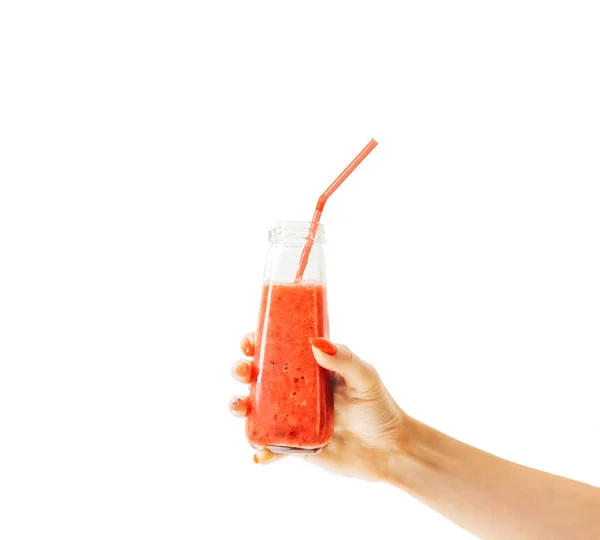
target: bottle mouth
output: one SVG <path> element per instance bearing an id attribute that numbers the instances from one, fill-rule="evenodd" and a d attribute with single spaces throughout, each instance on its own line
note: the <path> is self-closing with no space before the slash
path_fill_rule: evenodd
<path id="1" fill-rule="evenodd" d="M 273 243 L 282 243 L 304 241 L 311 239 L 316 243 L 325 243 L 325 238 L 324 227 L 322 223 L 309 222 L 303 221 L 275 221 L 269 231 L 269 240 Z M 314 230 L 314 236 L 310 233 Z"/>

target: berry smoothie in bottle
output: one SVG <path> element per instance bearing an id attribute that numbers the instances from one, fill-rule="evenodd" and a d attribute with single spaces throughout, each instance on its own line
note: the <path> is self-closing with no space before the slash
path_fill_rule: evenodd
<path id="1" fill-rule="evenodd" d="M 250 444 L 256 448 L 266 448 L 277 453 L 302 453 L 307 454 L 319 452 L 332 439 L 334 423 L 333 394 L 331 382 L 332 373 L 317 364 L 309 339 L 318 337 L 329 338 L 329 327 L 323 250 L 324 232 L 320 219 L 327 200 L 376 146 L 377 142 L 373 138 L 320 196 L 311 222 L 277 222 L 270 232 L 269 239 L 271 243 L 267 258 L 252 369 L 246 426 L 246 434 Z"/>
<path id="2" fill-rule="evenodd" d="M 323 225 L 318 226 L 302 279 L 297 279 L 298 263 L 312 224 L 300 222 L 278 222 L 270 232 L 270 246 L 267 261 L 260 308 L 249 400 L 250 405 L 246 425 L 246 434 L 250 444 L 256 447 L 265 446 L 275 453 L 316 453 L 331 440 L 333 429 L 333 398 L 331 384 L 331 373 L 316 363 L 309 340 L 313 337 L 329 337 L 325 272 L 322 245 L 324 241 Z"/>

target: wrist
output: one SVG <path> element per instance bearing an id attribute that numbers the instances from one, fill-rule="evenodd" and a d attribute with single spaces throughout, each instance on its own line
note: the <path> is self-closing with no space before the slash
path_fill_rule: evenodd
<path id="1" fill-rule="evenodd" d="M 412 489 L 426 473 L 429 469 L 436 469 L 440 467 L 443 461 L 440 451 L 441 443 L 440 439 L 443 435 L 432 428 L 407 415 L 401 429 L 396 435 L 393 449 L 390 453 L 386 472 L 382 481 L 406 491 L 412 491 Z"/>

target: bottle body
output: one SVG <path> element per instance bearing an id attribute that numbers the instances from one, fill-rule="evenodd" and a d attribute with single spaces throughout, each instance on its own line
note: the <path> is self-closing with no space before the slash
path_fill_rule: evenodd
<path id="1" fill-rule="evenodd" d="M 246 434 L 250 444 L 256 447 L 266 447 L 277 453 L 316 453 L 330 441 L 333 433 L 333 399 L 330 372 L 316 364 L 309 341 L 311 337 L 329 337 L 329 328 L 322 242 L 322 225 L 315 238 L 303 279 L 295 280 L 297 268 L 310 224 L 282 222 L 271 231 L 271 245 L 267 258 L 256 337 L 249 401 L 250 407 L 246 424 Z"/>

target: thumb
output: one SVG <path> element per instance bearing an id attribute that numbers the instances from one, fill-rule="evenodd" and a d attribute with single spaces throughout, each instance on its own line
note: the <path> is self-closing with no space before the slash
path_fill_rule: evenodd
<path id="1" fill-rule="evenodd" d="M 317 363 L 324 368 L 337 373 L 343 377 L 349 385 L 359 390 L 365 391 L 370 389 L 378 382 L 378 375 L 374 368 L 369 364 L 363 361 L 344 345 L 337 345 L 324 338 L 318 337 L 309 339 L 313 349 L 313 353 Z"/>

